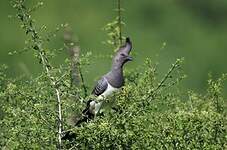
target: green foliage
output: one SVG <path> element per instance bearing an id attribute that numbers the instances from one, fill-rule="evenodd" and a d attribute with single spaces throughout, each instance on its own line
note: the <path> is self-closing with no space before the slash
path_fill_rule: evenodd
<path id="1" fill-rule="evenodd" d="M 180 65 L 178 60 L 172 66 L 171 73 L 167 73 L 168 78 L 164 83 L 157 80 L 156 66 L 152 65 L 151 61 L 147 60 L 145 67 L 142 69 L 127 72 L 126 86 L 122 90 L 106 100 L 106 103 L 111 103 L 116 108 L 116 112 L 107 108 L 104 116 L 98 116 L 95 120 L 88 123 L 84 123 L 82 127 L 73 128 L 72 130 L 76 133 L 75 141 L 65 142 L 67 148 L 72 147 L 80 149 L 144 149 L 219 149 L 226 147 L 226 135 L 227 131 L 226 124 L 226 109 L 216 109 L 227 104 L 221 96 L 222 78 L 216 81 L 210 80 L 207 94 L 201 95 L 191 92 L 189 92 L 187 101 L 179 95 L 172 93 L 173 82 L 177 81 L 183 77 L 175 74 L 180 68 L 175 68 L 176 64 Z M 0 123 L 2 132 L 0 142 L 1 146 L 12 149 L 54 149 L 56 144 L 56 134 L 55 130 L 56 126 L 55 101 L 55 97 L 51 87 L 46 85 L 47 79 L 43 74 L 38 77 L 25 82 L 8 80 L 6 85 L 0 96 L 2 107 L 5 114 Z M 82 89 L 74 90 L 69 89 L 70 81 L 68 68 L 61 68 L 55 73 L 58 77 L 61 71 L 67 74 L 59 80 L 60 90 L 62 94 L 64 118 L 66 118 L 73 112 L 80 112 L 86 105 L 80 102 L 84 100 Z M 220 106 L 215 104 L 218 99 Z M 156 91 L 161 82 L 162 86 Z"/>
<path id="2" fill-rule="evenodd" d="M 122 14 L 123 8 L 121 8 L 121 0 L 117 0 L 117 10 L 116 8 L 117 13 L 117 17 L 112 21 L 106 24 L 104 28 L 103 27 L 104 31 L 106 31 L 108 38 L 109 39 L 104 42 L 106 44 L 112 45 L 115 50 L 117 50 L 122 44 L 122 40 L 126 38 L 122 36 L 122 26 L 125 25 L 123 21 L 122 20 Z"/>
<path id="3" fill-rule="evenodd" d="M 53 91 L 53 87 L 48 84 L 49 80 L 45 73 L 35 78 L 31 78 L 30 80 L 13 80 L 5 78 L 6 83 L 0 94 L 1 104 L 1 108 L 4 113 L 4 117 L 0 120 L 1 134 L 0 143 L 0 147 L 3 147 L 7 149 L 56 149 L 58 144 L 57 140 L 57 136 L 58 132 L 55 130 L 58 126 L 58 117 L 56 111 L 56 100 L 55 91 Z M 53 70 L 54 74 L 51 74 L 58 78 L 58 88 L 61 94 L 63 110 L 63 118 L 67 118 L 69 116 L 78 109 L 81 110 L 84 105 L 82 105 L 83 98 L 78 96 L 84 95 L 83 91 L 75 88 L 73 89 L 70 88 L 70 75 L 69 68 L 61 67 L 59 69 Z M 64 76 L 62 76 L 62 72 L 64 72 Z"/>
<path id="4" fill-rule="evenodd" d="M 107 44 L 108 44 L 112 45 L 115 48 L 119 47 L 121 44 L 120 45 L 121 41 L 119 40 L 120 34 L 120 29 L 118 21 L 118 18 L 116 18 L 116 19 L 109 23 L 104 27 L 104 31 L 106 31 L 108 36 L 108 40 L 104 42 Z"/>

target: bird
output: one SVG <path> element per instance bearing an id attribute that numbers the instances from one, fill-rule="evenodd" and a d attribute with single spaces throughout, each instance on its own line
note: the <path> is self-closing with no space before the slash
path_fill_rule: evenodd
<path id="1" fill-rule="evenodd" d="M 95 118 L 95 117 L 99 112 L 101 108 L 104 99 L 110 95 L 114 92 L 119 90 L 124 84 L 124 81 L 123 68 L 126 63 L 133 60 L 133 58 L 129 55 L 132 49 L 132 43 L 129 37 L 127 37 L 125 41 L 125 44 L 118 49 L 112 61 L 112 66 L 109 72 L 108 72 L 101 77 L 97 82 L 91 93 L 91 95 L 95 96 L 95 99 L 91 99 L 87 101 L 86 108 L 82 111 L 82 115 L 79 116 L 81 117 L 75 116 L 71 117 L 68 121 L 70 125 L 75 126 L 79 126 L 81 123 L 86 122 Z M 72 136 L 74 136 L 74 133 L 68 132 L 66 132 L 62 139 L 67 139 Z"/>
<path id="2" fill-rule="evenodd" d="M 98 100 L 103 100 L 114 92 L 119 90 L 124 84 L 124 79 L 123 70 L 124 64 L 130 61 L 132 61 L 132 57 L 129 55 L 131 51 L 132 47 L 132 42 L 131 42 L 129 37 L 127 37 L 124 45 L 120 47 L 113 58 L 112 66 L 110 71 L 101 77 L 100 81 L 99 79 L 91 94 L 97 97 L 96 99 Z M 97 102 L 94 100 L 89 102 L 95 105 L 94 117 L 98 112 L 99 112 L 102 105 L 102 101 L 101 102 Z"/>
<path id="3" fill-rule="evenodd" d="M 125 64 L 130 61 L 132 61 L 132 57 L 129 55 L 131 51 L 132 47 L 132 43 L 129 37 L 127 37 L 125 41 L 125 44 L 118 49 L 112 61 L 112 66 L 109 72 L 108 72 L 99 79 L 96 84 L 91 93 L 91 95 L 93 95 L 97 98 L 94 100 L 88 100 L 86 106 L 86 108 L 82 111 L 82 115 L 79 117 L 72 117 L 69 121 L 71 125 L 77 126 L 83 122 L 94 119 L 96 115 L 100 110 L 102 105 L 102 101 L 100 101 L 104 99 L 110 95 L 114 92 L 120 89 L 124 84 L 124 79 L 123 70 L 124 64 Z M 98 99 L 100 102 L 97 102 Z"/>
<path id="4" fill-rule="evenodd" d="M 106 99 L 105 98 L 121 88 L 124 84 L 124 79 L 123 70 L 124 64 L 125 64 L 130 61 L 132 61 L 132 57 L 129 55 L 132 49 L 132 43 L 129 37 L 127 37 L 125 41 L 125 44 L 118 49 L 114 57 L 113 56 L 112 66 L 109 72 L 102 76 L 98 81 L 96 85 L 93 89 L 91 93 L 91 94 L 95 96 L 96 100 L 93 100 L 89 100 L 86 107 L 83 111 L 82 113 L 84 117 L 83 117 L 83 121 L 79 120 L 76 124 L 77 125 L 86 120 L 86 121 L 92 119 L 97 115 L 100 110 L 103 102 L 99 102 L 95 101 L 97 100 L 101 101 L 100 100 Z M 85 116 L 86 119 L 84 119 Z"/>

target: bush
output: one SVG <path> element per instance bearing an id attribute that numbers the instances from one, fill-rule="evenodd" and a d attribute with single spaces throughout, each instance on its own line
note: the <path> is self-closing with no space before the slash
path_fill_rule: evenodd
<path id="1" fill-rule="evenodd" d="M 73 130 L 76 135 L 70 146 L 80 149 L 152 149 L 225 149 L 227 145 L 226 132 L 227 134 L 226 121 L 226 109 L 222 109 L 223 111 L 219 112 L 215 101 L 212 95 L 216 95 L 220 101 L 220 107 L 224 106 L 221 95 L 216 92 L 221 90 L 221 85 L 222 81 L 220 78 L 217 82 L 209 80 L 209 89 L 207 94 L 203 96 L 192 92 L 189 92 L 187 100 L 170 92 L 164 91 L 154 92 L 159 83 L 155 85 L 156 81 L 154 69 L 149 66 L 144 72 L 140 73 L 137 72 L 129 77 L 133 82 L 128 82 L 121 92 L 108 99 L 108 102 L 112 102 L 117 109 L 117 112 L 110 111 L 104 116 L 96 118 L 95 120 Z"/>
<path id="2" fill-rule="evenodd" d="M 127 72 L 126 86 L 119 92 L 105 100 L 106 104 L 104 116 L 97 116 L 94 120 L 84 124 L 80 127 L 73 128 L 72 130 L 76 135 L 74 141 L 65 141 L 64 144 L 66 148 L 74 147 L 80 149 L 182 149 L 221 149 L 226 148 L 227 144 L 226 130 L 226 102 L 221 96 L 221 86 L 223 81 L 220 79 L 217 81 L 209 80 L 209 87 L 206 95 L 201 95 L 191 92 L 188 93 L 188 98 L 186 99 L 172 91 L 173 83 L 178 83 L 179 77 L 174 81 L 173 75 L 176 70 L 174 69 L 164 82 L 157 82 L 156 75 L 156 70 L 151 66 L 149 62 L 143 72 L 139 71 Z M 1 132 L 0 146 L 11 149 L 55 149 L 57 144 L 56 139 L 57 133 L 56 129 L 58 120 L 56 120 L 56 102 L 52 87 L 46 84 L 48 81 L 44 75 L 41 75 L 28 81 L 17 81 L 8 79 L 2 87 L 0 97 L 4 116 L 0 123 L 2 132 Z M 80 112 L 86 105 L 77 100 L 83 101 L 83 97 L 84 93 L 79 89 L 73 90 L 66 85 L 70 85 L 69 73 L 61 80 L 59 88 L 62 94 L 64 118 L 66 118 L 74 112 Z M 115 111 L 108 109 L 110 104 L 116 108 Z M 65 129 L 70 128 L 65 125 Z M 176 64 L 181 62 L 177 60 Z"/>

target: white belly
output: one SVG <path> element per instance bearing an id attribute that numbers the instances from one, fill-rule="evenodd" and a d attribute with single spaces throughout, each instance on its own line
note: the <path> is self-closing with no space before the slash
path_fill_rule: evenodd
<path id="1" fill-rule="evenodd" d="M 105 98 L 113 93 L 113 92 L 118 90 L 118 88 L 115 88 L 109 84 L 108 85 L 108 86 L 105 92 L 102 94 L 101 95 Z"/>
<path id="2" fill-rule="evenodd" d="M 115 88 L 108 83 L 107 89 L 106 89 L 104 93 L 103 93 L 97 97 L 97 100 L 101 100 L 112 94 L 113 92 L 118 90 L 118 88 Z M 97 114 L 99 112 L 102 105 L 102 101 L 97 103 L 96 102 L 95 109 L 95 114 Z"/>
<path id="3" fill-rule="evenodd" d="M 103 99 L 112 94 L 113 92 L 118 90 L 118 88 L 115 88 L 108 83 L 107 90 L 106 88 L 105 92 L 98 96 L 97 100 L 98 98 L 98 100 Z"/>

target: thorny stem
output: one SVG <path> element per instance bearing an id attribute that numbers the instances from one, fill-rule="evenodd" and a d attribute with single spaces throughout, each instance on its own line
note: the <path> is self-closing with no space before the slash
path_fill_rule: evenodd
<path id="1" fill-rule="evenodd" d="M 146 103 L 149 103 L 151 97 L 153 99 L 157 94 L 159 89 L 161 88 L 166 85 L 165 84 L 165 82 L 169 79 L 167 78 L 171 78 L 171 74 L 179 67 L 180 67 L 180 63 L 181 64 L 183 59 L 177 59 L 175 63 L 173 64 L 172 65 L 172 66 L 163 78 L 156 88 L 155 88 L 148 92 L 147 96 L 143 98 L 143 101 L 141 101 L 141 104 L 144 108 L 146 105 Z M 141 110 L 137 112 L 137 114 L 141 112 L 142 111 L 144 110 L 142 108 Z M 173 85 L 178 82 L 174 82 L 170 84 Z M 180 80 L 182 79 L 184 78 L 180 78 Z"/>
<path id="2" fill-rule="evenodd" d="M 169 78 L 171 74 L 176 68 L 180 66 L 179 63 L 181 62 L 177 60 L 172 66 L 170 69 L 161 81 L 158 85 L 153 92 L 155 92 L 159 90 L 164 84 L 168 78 Z"/>
<path id="3" fill-rule="evenodd" d="M 26 1 L 22 1 L 18 0 L 19 1 L 15 1 L 15 4 L 14 8 L 16 8 L 18 12 L 18 17 L 20 20 L 22 24 L 23 29 L 26 31 L 26 34 L 30 34 L 32 38 L 33 45 L 33 49 L 38 53 L 40 61 L 50 81 L 53 88 L 54 88 L 57 99 L 57 103 L 58 119 L 58 149 L 61 149 L 62 145 L 61 137 L 62 133 L 62 113 L 61 104 L 60 91 L 57 86 L 55 80 L 53 76 L 52 78 L 50 71 L 52 68 L 48 60 L 47 55 L 44 50 L 42 46 L 43 42 L 37 32 L 34 26 L 33 25 L 33 20 L 32 20 L 28 10 L 25 6 L 24 3 Z"/>

